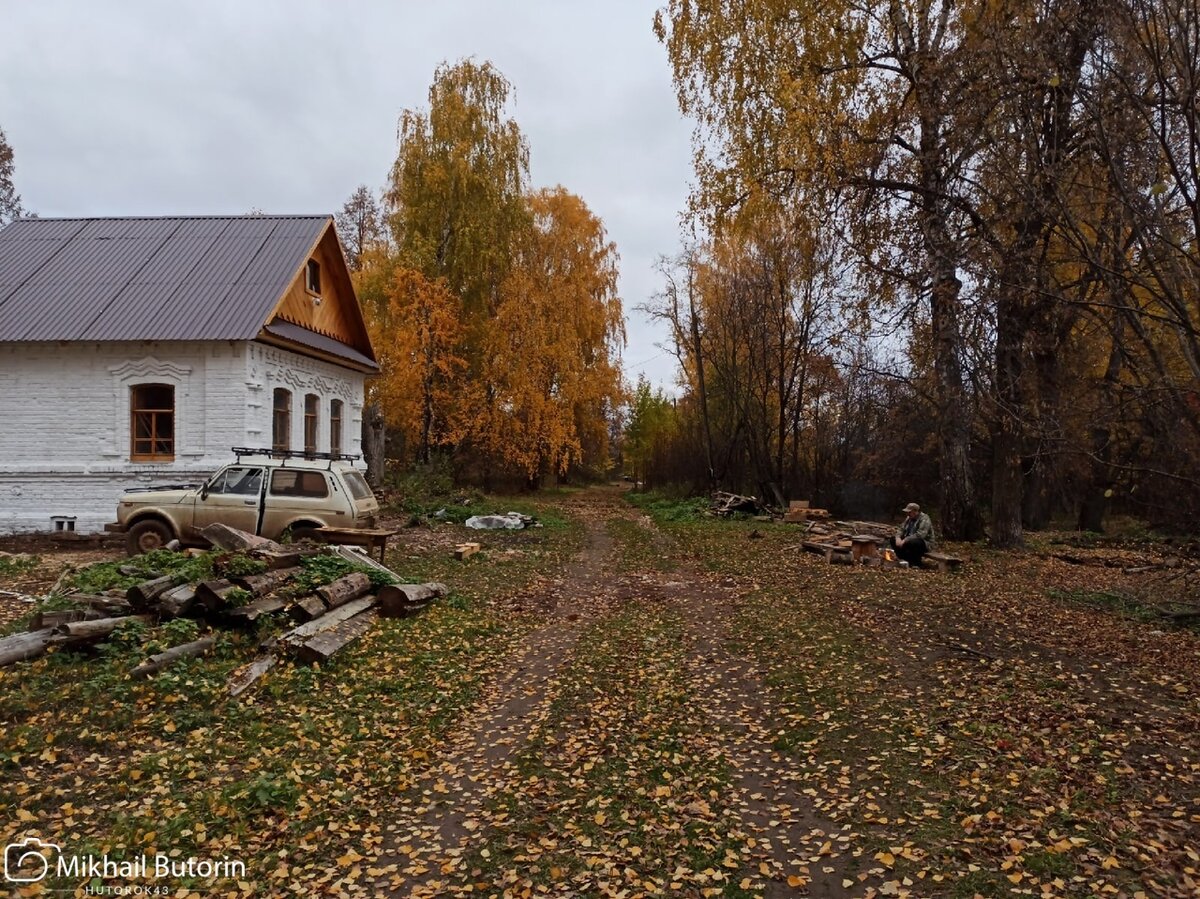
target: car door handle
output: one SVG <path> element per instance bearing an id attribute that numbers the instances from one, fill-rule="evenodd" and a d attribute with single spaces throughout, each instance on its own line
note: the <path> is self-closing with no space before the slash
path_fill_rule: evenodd
<path id="1" fill-rule="evenodd" d="M 256 500 L 244 500 L 244 505 L 250 506 L 254 506 L 258 504 Z"/>

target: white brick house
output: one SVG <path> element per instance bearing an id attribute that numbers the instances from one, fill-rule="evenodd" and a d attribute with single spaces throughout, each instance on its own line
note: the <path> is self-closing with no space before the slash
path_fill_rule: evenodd
<path id="1" fill-rule="evenodd" d="M 0 533 L 60 530 L 95 532 L 114 519 L 118 496 L 128 487 L 198 481 L 232 458 L 231 447 L 244 446 L 358 454 L 365 380 L 378 368 L 330 217 L 251 217 L 132 219 L 25 219 L 0 230 Z"/>

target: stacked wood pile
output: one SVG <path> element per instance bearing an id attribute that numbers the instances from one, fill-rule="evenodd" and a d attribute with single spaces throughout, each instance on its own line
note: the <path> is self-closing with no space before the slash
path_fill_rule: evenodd
<path id="1" fill-rule="evenodd" d="M 804 550 L 823 555 L 828 562 L 836 564 L 862 563 L 878 567 L 895 567 L 895 561 L 884 549 L 896 531 L 894 526 L 877 522 L 855 521 L 810 521 L 806 530 L 806 538 L 801 545 Z M 871 545 L 879 549 L 870 549 Z"/>
<path id="2" fill-rule="evenodd" d="M 806 523 L 810 521 L 828 520 L 832 517 L 828 510 L 811 507 L 809 500 L 795 500 L 790 503 L 788 511 L 784 514 L 783 521 L 787 523 Z"/>
<path id="3" fill-rule="evenodd" d="M 265 644 L 270 663 L 260 658 L 231 682 L 231 692 L 239 693 L 268 671 L 278 657 L 291 657 L 305 664 L 324 661 L 365 633 L 378 617 L 402 617 L 414 614 L 448 591 L 444 584 L 394 584 L 376 588 L 367 572 L 358 569 L 310 591 L 301 576 L 305 571 L 301 560 L 316 555 L 337 555 L 359 568 L 373 568 L 399 580 L 390 570 L 352 547 L 302 544 L 287 547 L 217 524 L 203 532 L 218 549 L 239 551 L 268 565 L 266 572 L 231 576 L 181 584 L 171 575 L 152 578 L 120 592 L 91 595 L 73 593 L 65 596 L 76 608 L 41 612 L 34 616 L 31 630 L 0 639 L 0 666 L 37 657 L 53 647 L 86 648 L 102 642 L 128 622 L 160 623 L 180 616 L 202 620 L 211 628 L 243 628 L 268 615 L 286 615 L 297 625 Z M 210 635 L 152 656 L 130 672 L 136 677 L 151 676 L 181 659 L 206 654 L 216 644 L 216 636 Z"/>
<path id="4" fill-rule="evenodd" d="M 735 514 L 761 515 L 770 513 L 770 509 L 753 496 L 745 496 L 719 491 L 713 494 L 709 510 L 710 514 L 722 517 L 728 517 Z"/>

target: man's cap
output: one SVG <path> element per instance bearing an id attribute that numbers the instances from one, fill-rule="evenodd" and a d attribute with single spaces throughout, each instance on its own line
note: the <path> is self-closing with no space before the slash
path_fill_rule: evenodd
<path id="1" fill-rule="evenodd" d="M 905 506 L 903 510 L 905 513 L 912 512 L 920 512 L 920 506 L 916 503 L 910 503 Z"/>

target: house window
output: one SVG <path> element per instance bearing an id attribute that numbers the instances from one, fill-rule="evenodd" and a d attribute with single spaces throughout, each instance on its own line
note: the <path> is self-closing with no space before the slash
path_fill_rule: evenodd
<path id="1" fill-rule="evenodd" d="M 274 390 L 273 411 L 272 442 L 272 450 L 283 451 L 290 450 L 291 391 L 278 387 Z"/>
<path id="2" fill-rule="evenodd" d="M 305 398 L 304 421 L 304 448 L 306 453 L 315 454 L 317 450 L 317 440 L 319 413 L 319 397 L 314 394 L 307 394 Z"/>
<path id="3" fill-rule="evenodd" d="M 332 400 L 330 408 L 330 452 L 334 454 L 340 454 L 342 450 L 342 427 L 343 403 L 339 400 Z"/>
<path id="4" fill-rule="evenodd" d="M 174 443 L 175 407 L 174 386 L 163 384 L 143 384 L 131 386 L 131 461 L 173 461 L 175 450 Z"/>
<path id="5" fill-rule="evenodd" d="M 310 259 L 307 264 L 306 271 L 306 285 L 307 289 L 310 293 L 317 294 L 321 293 L 320 264 L 316 260 Z"/>

